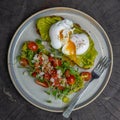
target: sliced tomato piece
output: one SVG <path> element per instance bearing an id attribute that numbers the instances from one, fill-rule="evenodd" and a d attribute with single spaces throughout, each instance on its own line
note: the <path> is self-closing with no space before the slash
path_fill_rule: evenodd
<path id="1" fill-rule="evenodd" d="M 83 80 L 85 81 L 89 81 L 92 77 L 91 73 L 89 72 L 83 72 L 80 74 Z"/>
<path id="2" fill-rule="evenodd" d="M 26 67 L 29 63 L 27 59 L 25 58 L 21 58 L 20 61 L 20 65 L 23 65 L 21 66 Z"/>
<path id="3" fill-rule="evenodd" d="M 38 72 L 33 72 L 32 75 L 34 77 L 36 77 L 37 73 Z"/>
<path id="4" fill-rule="evenodd" d="M 62 63 L 60 59 L 55 59 L 53 62 L 52 60 L 52 64 L 54 67 L 61 66 Z"/>
<path id="5" fill-rule="evenodd" d="M 56 69 L 52 69 L 50 72 L 51 76 L 53 74 L 57 74 L 57 70 Z"/>
<path id="6" fill-rule="evenodd" d="M 58 77 L 57 71 L 58 70 L 54 69 L 50 71 L 51 76 L 53 79 L 57 79 Z"/>
<path id="7" fill-rule="evenodd" d="M 35 62 L 34 64 L 35 68 L 36 68 L 40 67 L 39 62 Z"/>
<path id="8" fill-rule="evenodd" d="M 64 74 L 65 74 L 66 79 L 68 77 L 70 77 L 70 71 L 71 70 L 67 69 Z"/>
<path id="9" fill-rule="evenodd" d="M 49 56 L 48 60 L 49 58 L 49 62 L 53 62 L 54 60 L 55 59 L 51 56 Z"/>
<path id="10" fill-rule="evenodd" d="M 31 41 L 29 41 L 28 44 L 28 48 L 33 51 L 34 51 L 34 52 L 38 50 L 38 46 L 35 42 Z"/>
<path id="11" fill-rule="evenodd" d="M 60 85 L 58 87 L 59 90 L 64 90 L 64 87 Z"/>
<path id="12" fill-rule="evenodd" d="M 44 77 L 45 80 L 50 80 L 51 76 L 49 73 L 45 73 L 43 77 Z"/>
<path id="13" fill-rule="evenodd" d="M 40 68 L 38 68 L 34 71 L 37 73 L 40 73 L 41 72 Z"/>
<path id="14" fill-rule="evenodd" d="M 71 76 L 67 77 L 67 82 L 69 85 L 73 85 L 75 83 L 75 79 L 74 75 L 69 75 Z"/>
<path id="15" fill-rule="evenodd" d="M 49 87 L 47 82 L 40 82 L 39 80 L 35 80 L 35 83 L 41 86 L 48 88 Z"/>

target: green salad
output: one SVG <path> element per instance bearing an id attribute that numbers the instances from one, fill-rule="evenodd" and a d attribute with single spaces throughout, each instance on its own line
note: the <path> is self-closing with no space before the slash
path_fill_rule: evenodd
<path id="1" fill-rule="evenodd" d="M 42 42 L 44 41 L 37 39 L 34 41 L 27 41 L 23 43 L 20 54 L 18 57 L 18 60 L 21 66 L 25 68 L 27 68 L 26 69 L 30 76 L 32 76 L 37 84 L 46 88 L 49 88 L 44 91 L 47 93 L 47 94 L 55 96 L 55 98 L 59 98 L 63 100 L 63 102 L 68 102 L 69 100 L 67 96 L 72 93 L 77 91 L 84 87 L 84 81 L 79 72 L 73 67 L 73 63 L 72 63 L 66 59 L 66 58 L 61 52 L 57 51 L 49 46 L 49 52 L 46 48 L 46 42 Z"/>

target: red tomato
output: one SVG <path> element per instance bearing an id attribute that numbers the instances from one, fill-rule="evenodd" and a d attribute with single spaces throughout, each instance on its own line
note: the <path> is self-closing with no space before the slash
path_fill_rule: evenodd
<path id="1" fill-rule="evenodd" d="M 33 51 L 34 51 L 34 52 L 38 50 L 38 47 L 36 43 L 32 41 L 28 42 L 28 48 Z"/>
<path id="2" fill-rule="evenodd" d="M 39 59 L 39 65 L 42 65 L 43 64 L 43 60 L 41 56 Z"/>
<path id="3" fill-rule="evenodd" d="M 38 72 L 33 72 L 32 75 L 34 77 L 36 77 L 37 73 Z"/>
<path id="4" fill-rule="evenodd" d="M 25 58 L 21 58 L 20 60 L 20 64 L 25 67 L 29 64 L 27 59 Z"/>
<path id="5" fill-rule="evenodd" d="M 49 73 L 45 73 L 43 77 L 44 77 L 45 80 L 50 80 L 51 76 Z"/>
<path id="6" fill-rule="evenodd" d="M 65 72 L 65 76 L 66 78 L 70 76 L 70 70 L 67 69 Z"/>
<path id="7" fill-rule="evenodd" d="M 62 86 L 58 86 L 59 91 L 60 90 L 63 90 L 65 88 Z"/>
<path id="8" fill-rule="evenodd" d="M 52 62 L 54 61 L 54 58 L 51 56 L 49 56 L 49 61 Z"/>
<path id="9" fill-rule="evenodd" d="M 51 76 L 53 74 L 57 74 L 57 70 L 55 69 L 54 69 L 50 71 Z"/>
<path id="10" fill-rule="evenodd" d="M 38 68 L 34 71 L 37 73 L 40 73 L 41 72 L 40 68 Z"/>
<path id="11" fill-rule="evenodd" d="M 83 80 L 85 81 L 89 81 L 92 77 L 91 73 L 89 72 L 83 72 L 80 74 Z"/>
<path id="12" fill-rule="evenodd" d="M 58 77 L 57 71 L 58 70 L 54 69 L 50 71 L 51 76 L 53 79 L 57 79 Z"/>
<path id="13" fill-rule="evenodd" d="M 49 87 L 47 82 L 40 82 L 39 80 L 35 80 L 35 83 L 39 85 L 47 88 L 48 87 Z"/>
<path id="14" fill-rule="evenodd" d="M 40 62 L 35 62 L 34 64 L 35 68 L 38 68 L 40 66 L 39 63 Z"/>
<path id="15" fill-rule="evenodd" d="M 58 79 L 57 79 L 55 80 L 54 81 L 54 86 L 56 87 L 60 86 L 60 83 Z"/>
<path id="16" fill-rule="evenodd" d="M 75 79 L 74 75 L 69 75 L 71 76 L 67 77 L 67 82 L 69 85 L 73 85 L 75 83 Z"/>
<path id="17" fill-rule="evenodd" d="M 49 60 L 54 67 L 59 66 L 61 66 L 62 63 L 60 59 L 55 59 L 54 57 L 50 56 L 49 55 Z"/>
<path id="18" fill-rule="evenodd" d="M 61 66 L 62 63 L 61 60 L 57 59 L 54 59 L 53 63 L 52 61 L 52 64 L 54 67 Z"/>

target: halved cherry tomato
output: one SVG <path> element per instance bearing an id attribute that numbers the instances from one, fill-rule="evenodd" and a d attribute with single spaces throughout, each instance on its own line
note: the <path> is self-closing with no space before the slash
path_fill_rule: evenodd
<path id="1" fill-rule="evenodd" d="M 63 90 L 64 88 L 64 87 L 60 85 L 60 79 L 55 79 L 54 82 L 54 86 L 60 90 Z"/>
<path id="2" fill-rule="evenodd" d="M 36 77 L 37 73 L 38 72 L 33 72 L 32 75 L 34 77 Z"/>
<path id="3" fill-rule="evenodd" d="M 54 59 L 54 62 L 53 60 L 52 64 L 54 67 L 61 66 L 62 63 L 60 59 Z"/>
<path id="4" fill-rule="evenodd" d="M 40 66 L 39 62 L 35 62 L 34 64 L 35 68 L 41 67 Z"/>
<path id="5" fill-rule="evenodd" d="M 51 76 L 53 74 L 57 74 L 57 70 L 55 69 L 54 69 L 50 71 Z"/>
<path id="6" fill-rule="evenodd" d="M 50 80 L 51 76 L 49 73 L 45 73 L 43 77 L 44 77 L 45 80 Z"/>
<path id="7" fill-rule="evenodd" d="M 55 79 L 54 82 L 54 86 L 56 87 L 60 86 L 60 82 L 59 79 Z"/>
<path id="8" fill-rule="evenodd" d="M 61 66 L 62 63 L 60 59 L 55 59 L 54 57 L 50 56 L 49 55 L 49 60 L 54 67 L 59 66 Z"/>
<path id="9" fill-rule="evenodd" d="M 69 75 L 71 76 L 67 77 L 67 82 L 69 85 L 73 85 L 75 83 L 75 79 L 74 75 Z"/>
<path id="10" fill-rule="evenodd" d="M 80 74 L 83 80 L 85 81 L 89 81 L 92 77 L 91 73 L 89 72 L 83 72 Z"/>
<path id="11" fill-rule="evenodd" d="M 51 76 L 53 79 L 57 79 L 58 77 L 57 71 L 58 70 L 54 69 L 50 71 Z"/>
<path id="12" fill-rule="evenodd" d="M 52 62 L 54 61 L 54 58 L 51 56 L 49 56 L 49 61 Z"/>
<path id="13" fill-rule="evenodd" d="M 35 42 L 31 41 L 29 42 L 28 43 L 28 48 L 33 51 L 34 51 L 34 52 L 38 50 L 38 46 Z"/>
<path id="14" fill-rule="evenodd" d="M 70 70 L 67 69 L 64 74 L 65 74 L 65 76 L 66 78 L 70 76 Z"/>
<path id="15" fill-rule="evenodd" d="M 35 80 L 35 83 L 39 85 L 47 88 L 48 87 L 49 87 L 47 82 L 40 82 L 39 80 Z"/>
<path id="16" fill-rule="evenodd" d="M 58 87 L 59 90 L 64 90 L 64 87 L 60 85 Z"/>
<path id="17" fill-rule="evenodd" d="M 25 58 L 21 58 L 20 61 L 20 66 L 21 64 L 24 68 L 25 67 L 29 64 L 27 59 Z"/>

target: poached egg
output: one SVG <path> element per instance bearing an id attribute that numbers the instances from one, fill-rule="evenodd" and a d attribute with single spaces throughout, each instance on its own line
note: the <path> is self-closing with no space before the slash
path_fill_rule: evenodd
<path id="1" fill-rule="evenodd" d="M 75 34 L 73 33 L 74 29 L 73 26 L 73 22 L 70 20 L 66 19 L 61 21 L 60 21 L 52 25 L 49 31 L 49 35 L 51 40 L 51 44 L 54 49 L 58 49 L 62 48 L 62 52 L 67 55 L 80 55 L 86 52 L 89 47 L 89 39 L 87 35 L 83 33 L 81 34 Z"/>

